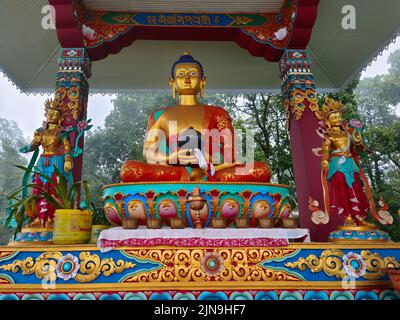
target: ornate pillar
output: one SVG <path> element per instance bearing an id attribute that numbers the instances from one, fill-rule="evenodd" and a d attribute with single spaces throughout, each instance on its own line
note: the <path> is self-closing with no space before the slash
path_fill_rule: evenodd
<path id="1" fill-rule="evenodd" d="M 87 116 L 87 108 L 89 87 L 88 83 L 88 79 L 91 75 L 91 63 L 85 48 L 62 48 L 60 52 L 59 65 L 59 70 L 57 74 L 55 97 L 61 104 L 63 111 L 63 127 L 69 127 L 82 126 L 86 120 Z M 82 166 L 83 158 L 81 153 L 83 150 L 83 136 L 78 139 L 78 132 L 75 130 L 70 133 L 70 139 L 72 146 L 77 146 L 73 164 L 73 175 L 74 181 L 80 181 L 82 174 Z"/>
<path id="2" fill-rule="evenodd" d="M 321 182 L 321 159 L 314 154 L 312 149 L 321 146 L 321 137 L 315 132 L 319 126 L 318 113 L 319 109 L 315 83 L 313 74 L 311 72 L 311 61 L 307 50 L 286 50 L 279 63 L 282 82 L 282 91 L 285 101 L 285 107 L 287 111 L 293 165 L 300 218 L 300 227 L 309 229 L 311 233 L 311 239 L 314 241 L 327 241 L 329 233 L 335 229 L 342 221 L 340 216 L 332 216 L 328 225 L 315 225 L 311 220 L 311 213 L 308 207 L 309 196 L 319 202 L 321 210 L 324 210 L 323 192 Z"/>

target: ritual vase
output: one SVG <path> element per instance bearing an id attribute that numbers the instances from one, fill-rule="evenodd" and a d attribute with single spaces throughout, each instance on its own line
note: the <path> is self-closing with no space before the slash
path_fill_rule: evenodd
<path id="1" fill-rule="evenodd" d="M 58 209 L 55 213 L 55 217 L 53 235 L 53 242 L 56 244 L 83 244 L 88 243 L 91 237 L 91 233 L 92 221 L 91 211 L 87 210 L 67 209 Z"/>
<path id="2" fill-rule="evenodd" d="M 92 225 L 91 234 L 90 243 L 92 244 L 96 244 L 98 239 L 101 232 L 102 231 L 110 228 L 110 226 L 106 225 Z"/>

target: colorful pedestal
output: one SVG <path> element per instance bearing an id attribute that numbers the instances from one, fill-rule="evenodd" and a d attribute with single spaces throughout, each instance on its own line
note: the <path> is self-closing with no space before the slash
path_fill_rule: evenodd
<path id="1" fill-rule="evenodd" d="M 373 300 L 400 299 L 387 275 L 387 269 L 400 267 L 400 244 L 393 243 L 343 244 L 321 243 L 293 244 L 281 247 L 238 248 L 234 247 L 125 247 L 102 254 L 94 245 L 70 246 L 24 247 L 0 247 L 0 299 L 28 300 L 35 299 L 48 299 L 79 300 L 83 299 L 116 300 L 173 300 L 217 300 L 237 299 L 260 300 L 286 300 L 290 299 L 303 300 L 317 299 L 324 300 L 336 300 L 340 299 L 355 300 L 369 299 Z"/>

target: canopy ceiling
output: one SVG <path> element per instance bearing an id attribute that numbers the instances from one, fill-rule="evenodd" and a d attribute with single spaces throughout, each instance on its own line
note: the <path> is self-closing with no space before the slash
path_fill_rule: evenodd
<path id="1" fill-rule="evenodd" d="M 262 57 L 255 57 L 232 41 L 196 41 L 136 40 L 128 47 L 124 48 L 117 54 L 111 54 L 107 58 L 93 62 L 90 84 L 91 92 L 113 93 L 128 90 L 167 89 L 170 67 L 184 50 L 188 50 L 204 65 L 207 78 L 207 88 L 214 90 L 258 91 L 279 90 L 281 84 L 277 63 L 267 61 Z M 341 89 L 352 79 L 396 36 L 400 25 L 400 0 L 320 0 L 317 17 L 308 46 L 313 62 L 313 70 L 319 90 L 336 91 Z M 56 30 L 44 30 L 41 26 L 43 15 L 41 11 L 43 6 L 49 3 L 45 0 L 26 1 L 4 0 L 0 2 L 0 35 L 3 40 L 0 45 L 0 67 L 6 75 L 10 79 L 24 92 L 53 92 L 58 65 L 57 61 L 60 47 Z M 214 12 L 226 10 L 240 12 L 275 12 L 282 4 L 282 0 L 220 1 L 142 1 L 124 0 L 118 1 L 96 0 L 84 0 L 88 10 L 107 10 L 111 4 L 118 10 L 162 11 L 168 3 L 168 12 Z M 343 30 L 341 26 L 342 15 L 341 10 L 343 5 L 355 5 L 357 16 L 357 30 Z"/>
<path id="2" fill-rule="evenodd" d="M 145 1 L 131 0 L 84 0 L 85 3 L 88 10 L 121 11 L 150 11 L 154 12 L 167 11 L 171 11 L 172 7 L 174 12 L 194 12 L 198 11 L 205 12 L 228 12 L 232 13 L 243 12 L 279 12 L 282 6 L 283 0 L 245 0 L 204 0 L 200 1 L 196 0 L 171 0 L 167 1 L 163 0 L 149 0 Z"/>

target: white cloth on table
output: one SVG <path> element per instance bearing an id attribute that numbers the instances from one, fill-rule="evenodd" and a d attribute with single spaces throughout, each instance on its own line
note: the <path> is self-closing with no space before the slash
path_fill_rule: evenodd
<path id="1" fill-rule="evenodd" d="M 179 238 L 195 238 L 218 239 L 240 239 L 259 238 L 282 239 L 296 239 L 305 238 L 302 242 L 310 242 L 310 235 L 308 229 L 302 229 L 298 228 L 294 229 L 276 228 L 267 229 L 259 228 L 228 228 L 222 229 L 212 228 L 196 229 L 192 228 L 176 229 L 172 229 L 168 227 L 164 227 L 160 229 L 149 229 L 145 226 L 140 226 L 136 229 L 124 229 L 121 227 L 117 227 L 104 230 L 100 233 L 97 244 L 101 251 L 105 252 L 114 249 L 112 248 L 101 248 L 101 240 L 121 241 L 134 238 L 139 239 L 162 238 L 174 239 Z"/>

